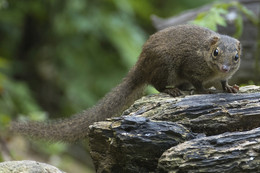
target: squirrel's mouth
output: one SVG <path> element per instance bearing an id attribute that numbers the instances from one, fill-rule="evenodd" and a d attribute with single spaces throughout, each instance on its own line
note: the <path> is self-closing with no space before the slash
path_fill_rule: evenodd
<path id="1" fill-rule="evenodd" d="M 225 73 L 229 73 L 231 69 L 230 65 L 222 64 L 215 63 L 211 62 L 209 62 L 209 65 L 215 72 L 225 74 Z"/>

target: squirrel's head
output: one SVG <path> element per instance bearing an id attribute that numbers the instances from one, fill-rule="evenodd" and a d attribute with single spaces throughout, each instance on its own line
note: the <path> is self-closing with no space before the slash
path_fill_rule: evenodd
<path id="1" fill-rule="evenodd" d="M 210 47 L 210 55 L 208 59 L 207 58 L 207 62 L 214 72 L 220 73 L 224 76 L 228 76 L 234 74 L 238 69 L 240 64 L 241 48 L 240 42 L 236 39 L 228 36 L 222 35 L 218 35 L 216 36 L 212 36 L 209 41 Z"/>

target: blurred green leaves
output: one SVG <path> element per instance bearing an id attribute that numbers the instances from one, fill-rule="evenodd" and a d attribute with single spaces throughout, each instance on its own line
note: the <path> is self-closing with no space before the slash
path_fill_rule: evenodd
<path id="1" fill-rule="evenodd" d="M 11 116 L 9 115 L 23 114 L 30 115 L 31 119 L 39 120 L 41 116 L 43 113 L 35 101 L 32 97 L 32 95 L 27 85 L 23 82 L 18 82 L 13 80 L 9 77 L 8 73 L 10 70 L 10 63 L 6 58 L 0 57 L 0 111 L 0 131 L 4 131 L 4 128 L 9 124 L 11 120 Z"/>
<path id="2" fill-rule="evenodd" d="M 225 26 L 227 25 L 225 16 L 229 14 L 228 8 L 232 8 L 236 9 L 236 13 L 233 13 L 232 16 L 233 16 L 236 28 L 236 32 L 234 35 L 235 38 L 239 38 L 241 35 L 243 31 L 243 20 L 242 15 L 245 15 L 252 23 L 256 25 L 257 24 L 259 20 L 254 14 L 254 13 L 238 2 L 234 1 L 233 1 L 229 3 L 217 3 L 212 6 L 209 10 L 198 14 L 194 21 L 189 22 L 191 23 L 209 28 L 215 31 L 217 31 L 217 25 L 226 27 Z"/>
<path id="3" fill-rule="evenodd" d="M 220 6 L 214 6 L 214 7 L 209 10 L 210 11 L 203 12 L 199 14 L 198 15 L 195 20 L 190 23 L 206 27 L 211 29 L 215 31 L 217 31 L 217 25 L 224 26 L 226 26 L 226 22 L 224 17 L 222 16 L 225 15 L 228 13 L 227 9 L 225 9 Z"/>
<path id="4" fill-rule="evenodd" d="M 4 92 L 3 91 L 3 84 L 6 79 L 6 76 L 3 72 L 3 70 L 7 68 L 8 66 L 8 61 L 2 57 L 0 57 L 0 93 Z"/>
<path id="5" fill-rule="evenodd" d="M 7 0 L 0 0 L 0 9 L 5 8 L 9 7 L 8 6 L 8 4 Z"/>
<path id="6" fill-rule="evenodd" d="M 78 0 L 73 1 L 65 1 L 63 5 L 63 9 L 53 17 L 52 25 L 55 36 L 60 42 L 56 47 L 56 57 L 59 63 L 60 83 L 63 87 L 69 102 L 63 102 L 63 107 L 72 108 L 77 110 L 84 109 L 90 105 L 95 104 L 99 97 L 103 96 L 108 90 L 117 84 L 127 71 L 134 63 L 137 59 L 146 37 L 145 33 L 136 23 L 133 18 L 133 10 L 128 1 L 106 1 L 102 3 Z M 68 108 L 64 111 L 70 111 Z M 106 86 L 102 85 L 106 82 Z"/>
<path id="7" fill-rule="evenodd" d="M 9 115 L 14 115 L 18 114 L 23 115 L 21 114 L 28 115 L 31 119 L 38 120 L 43 118 L 42 114 L 44 114 L 41 110 L 38 105 L 33 98 L 31 93 L 26 84 L 21 82 L 17 82 L 7 79 L 2 83 L 2 91 L 0 99 L 0 111 L 1 109 L 0 115 L 4 115 L 2 116 Z M 11 118 L 10 116 L 8 117 Z"/>

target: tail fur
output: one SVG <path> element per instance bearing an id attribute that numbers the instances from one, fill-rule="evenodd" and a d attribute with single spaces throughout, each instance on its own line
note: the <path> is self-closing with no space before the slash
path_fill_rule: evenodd
<path id="1" fill-rule="evenodd" d="M 128 73 L 127 77 L 123 79 L 123 81 L 110 92 L 93 107 L 86 110 L 67 119 L 63 119 L 46 122 L 28 122 L 24 123 L 18 122 L 13 122 L 11 125 L 11 131 L 17 133 L 35 138 L 45 139 L 51 141 L 58 141 L 73 142 L 85 138 L 88 134 L 89 130 L 89 126 L 95 122 L 104 120 L 120 113 L 128 106 L 132 104 L 135 100 L 141 97 L 145 86 L 145 82 L 142 76 L 141 72 L 142 70 L 138 70 L 135 65 L 134 68 Z"/>

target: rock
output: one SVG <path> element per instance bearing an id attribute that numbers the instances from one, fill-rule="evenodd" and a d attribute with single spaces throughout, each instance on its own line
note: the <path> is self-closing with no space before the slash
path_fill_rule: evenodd
<path id="1" fill-rule="evenodd" d="M 93 160 L 98 172 L 147 172 L 155 170 L 157 166 L 157 162 L 162 153 L 167 149 L 180 143 L 195 137 L 196 136 L 183 126 L 175 123 L 167 122 L 162 122 L 152 121 L 144 117 L 130 116 L 126 116 L 115 118 L 105 122 L 98 122 L 91 126 L 90 136 L 90 141 L 91 153 Z"/>
<path id="2" fill-rule="evenodd" d="M 165 151 L 159 160 L 158 168 L 157 172 L 186 172 L 199 173 L 204 172 L 211 173 L 223 173 L 238 172 L 255 173 L 260 172 L 260 128 L 257 128 L 250 131 L 231 133 L 227 133 L 215 136 L 205 137 L 200 138 L 185 142 L 169 149 Z"/>
<path id="3" fill-rule="evenodd" d="M 26 160 L 22 160 L 24 161 L 9 161 L 0 163 L 0 173 L 66 173 L 62 171 L 53 166 L 47 164 L 34 161 Z"/>
<path id="4" fill-rule="evenodd" d="M 240 131 L 252 129 L 260 126 L 260 93 L 240 93 L 236 94 L 222 93 L 216 94 L 191 95 L 183 97 L 172 97 L 166 94 L 151 95 L 143 98 L 135 102 L 123 115 L 136 115 L 148 118 L 152 120 L 169 121 L 184 125 L 186 127 L 197 133 L 203 133 L 207 135 L 213 135 L 231 131 Z M 254 86 L 240 89 L 244 92 L 249 92 Z"/>
<path id="5" fill-rule="evenodd" d="M 248 131 L 260 126 L 260 93 L 253 91 L 258 91 L 259 87 L 254 86 L 240 87 L 241 93 L 233 94 L 227 93 L 223 93 L 196 95 L 188 95 L 180 97 L 171 97 L 166 94 L 157 94 L 144 97 L 138 100 L 128 109 L 123 114 L 123 116 L 109 119 L 107 121 L 97 122 L 90 127 L 90 132 L 89 136 L 91 153 L 97 172 L 155 172 L 157 168 L 159 158 L 161 158 L 159 162 L 159 171 L 177 170 L 181 170 L 184 166 L 186 171 L 193 167 L 185 167 L 185 159 L 172 169 L 166 166 L 172 164 L 170 158 L 174 162 L 174 157 L 169 156 L 165 157 L 161 156 L 164 152 L 176 154 L 174 148 L 185 145 L 190 141 L 196 141 L 200 139 L 200 144 L 197 144 L 197 152 L 192 157 L 196 156 L 206 163 L 210 161 L 203 151 L 204 145 L 203 141 L 209 138 L 209 142 L 205 141 L 205 146 L 217 150 L 219 146 L 211 145 L 210 136 L 223 135 L 215 137 L 218 144 L 220 144 L 221 139 L 229 140 L 233 142 L 234 138 L 232 135 L 238 136 L 244 134 L 242 141 L 237 143 L 237 147 L 243 150 L 247 150 L 244 148 L 247 140 L 252 141 L 255 136 L 258 144 L 258 130 L 254 130 L 256 134 L 252 136 L 253 131 Z M 228 154 L 232 154 L 236 155 L 236 151 L 228 153 L 219 153 L 218 158 L 230 158 L 230 161 L 225 160 L 226 164 L 231 163 L 234 156 L 228 156 Z M 227 152 L 229 146 L 231 151 L 234 146 L 230 145 L 224 146 Z M 188 165 L 192 165 L 192 160 L 187 159 Z M 168 158 L 167 164 L 163 158 Z M 246 131 L 250 134 L 247 139 Z M 227 132 L 231 135 L 223 134 L 221 134 Z M 194 143 L 191 144 L 191 150 Z"/>

